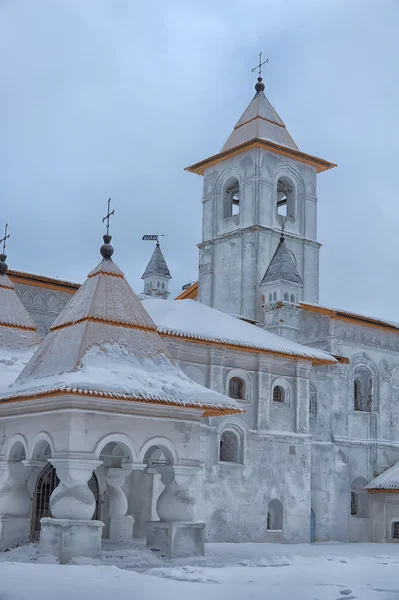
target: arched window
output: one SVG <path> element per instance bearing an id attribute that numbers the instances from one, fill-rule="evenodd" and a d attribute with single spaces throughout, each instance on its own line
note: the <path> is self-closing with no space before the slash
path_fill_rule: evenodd
<path id="1" fill-rule="evenodd" d="M 391 539 L 394 539 L 399 540 L 399 521 L 393 521 L 391 527 Z"/>
<path id="2" fill-rule="evenodd" d="M 368 505 L 368 491 L 363 489 L 367 482 L 365 478 L 359 477 L 352 481 L 351 488 L 350 505 L 351 511 L 351 515 L 358 517 L 366 518 L 369 516 Z"/>
<path id="3" fill-rule="evenodd" d="M 223 431 L 220 437 L 219 454 L 219 461 L 226 462 L 239 463 L 239 439 L 237 435 L 232 431 Z"/>
<path id="4" fill-rule="evenodd" d="M 223 198 L 223 218 L 227 218 L 239 214 L 240 208 L 240 188 L 238 180 L 234 178 L 228 181 L 225 188 Z"/>
<path id="5" fill-rule="evenodd" d="M 232 398 L 239 399 L 243 399 L 244 397 L 244 381 L 241 379 L 237 377 L 232 377 L 229 381 L 229 396 Z"/>
<path id="6" fill-rule="evenodd" d="M 275 301 L 277 297 L 276 291 L 274 291 L 273 294 L 273 300 Z"/>
<path id="7" fill-rule="evenodd" d="M 158 280 L 157 284 L 157 288 L 160 288 L 160 283 Z"/>
<path id="8" fill-rule="evenodd" d="M 371 412 L 373 405 L 373 380 L 371 371 L 365 367 L 357 367 L 354 372 L 354 392 L 353 402 L 355 411 L 362 411 Z"/>
<path id="9" fill-rule="evenodd" d="M 292 183 L 289 178 L 284 176 L 280 178 L 277 183 L 277 211 L 279 215 L 291 218 L 295 218 L 295 192 L 294 187 Z"/>
<path id="10" fill-rule="evenodd" d="M 272 300 L 272 293 L 270 292 L 268 296 L 268 301 L 271 302 Z"/>
<path id="11" fill-rule="evenodd" d="M 289 295 L 286 291 L 284 294 L 284 301 L 288 301 L 289 299 Z"/>
<path id="12" fill-rule="evenodd" d="M 295 303 L 295 295 L 293 294 L 291 294 L 290 301 L 291 299 L 291 303 Z"/>
<path id="13" fill-rule="evenodd" d="M 162 282 L 162 287 L 163 291 L 165 288 L 165 284 L 166 283 Z"/>
<path id="14" fill-rule="evenodd" d="M 268 508 L 267 523 L 267 530 L 283 530 L 283 506 L 280 500 L 274 499 L 269 502 Z"/>
<path id="15" fill-rule="evenodd" d="M 315 418 L 317 415 L 317 400 L 315 388 L 311 385 L 310 384 L 309 391 L 309 413 L 311 417 Z"/>
<path id="16" fill-rule="evenodd" d="M 286 402 L 285 401 L 285 393 L 284 388 L 278 385 L 273 388 L 273 402 L 282 403 Z"/>

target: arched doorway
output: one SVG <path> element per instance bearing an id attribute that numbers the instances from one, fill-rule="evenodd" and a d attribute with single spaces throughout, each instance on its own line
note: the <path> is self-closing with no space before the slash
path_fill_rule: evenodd
<path id="1" fill-rule="evenodd" d="M 31 541 L 38 541 L 40 536 L 40 520 L 44 517 L 51 517 L 50 504 L 50 498 L 52 493 L 59 483 L 55 467 L 49 463 L 40 473 L 35 488 L 32 506 L 31 529 Z M 95 498 L 96 506 L 92 519 L 96 520 L 100 517 L 99 508 L 100 504 L 99 499 L 99 490 L 98 481 L 94 472 L 88 483 L 88 486 L 92 492 Z"/>

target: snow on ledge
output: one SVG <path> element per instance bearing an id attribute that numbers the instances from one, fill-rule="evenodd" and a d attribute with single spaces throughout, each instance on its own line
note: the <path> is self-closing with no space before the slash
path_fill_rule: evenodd
<path id="1" fill-rule="evenodd" d="M 178 300 L 146 299 L 141 301 L 157 326 L 159 333 L 179 337 L 234 346 L 307 359 L 317 362 L 334 364 L 338 362 L 332 355 L 297 343 L 271 333 L 257 326 L 190 299 Z"/>

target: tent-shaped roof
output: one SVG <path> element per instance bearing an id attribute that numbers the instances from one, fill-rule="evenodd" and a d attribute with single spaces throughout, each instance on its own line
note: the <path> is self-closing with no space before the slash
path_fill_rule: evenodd
<path id="1" fill-rule="evenodd" d="M 374 491 L 395 490 L 399 491 L 399 460 L 398 462 L 381 474 L 369 482 L 363 489 L 373 492 Z"/>
<path id="2" fill-rule="evenodd" d="M 203 175 L 207 169 L 230 157 L 253 148 L 262 148 L 266 150 L 295 160 L 313 166 L 318 173 L 332 168 L 337 165 L 320 158 L 301 152 L 287 130 L 284 123 L 266 97 L 264 93 L 265 86 L 260 76 L 255 86 L 256 94 L 236 124 L 233 131 L 220 152 L 188 167 L 184 170 Z"/>
<path id="3" fill-rule="evenodd" d="M 5 262 L 6 258 L 5 254 L 0 254 L 0 389 L 4 389 L 11 383 L 12 383 L 23 368 L 40 342 L 36 326 L 24 306 L 7 274 L 8 267 Z"/>
<path id="4" fill-rule="evenodd" d="M 264 84 L 259 80 L 256 86 L 256 92 L 252 100 L 236 124 L 232 133 L 223 147 L 221 151 L 225 151 L 255 139 L 262 139 L 294 150 L 298 150 L 297 146 L 287 130 L 284 123 L 264 94 Z"/>
<path id="5" fill-rule="evenodd" d="M 284 237 L 282 234 L 279 243 L 260 285 L 266 284 L 278 281 L 283 281 L 300 285 L 303 285 L 302 280 L 290 253 L 285 244 Z"/>
<path id="6" fill-rule="evenodd" d="M 164 256 L 160 247 L 159 242 L 157 243 L 150 260 L 141 278 L 144 279 L 154 275 L 166 278 L 171 280 L 171 275 L 165 260 Z"/>
<path id="7" fill-rule="evenodd" d="M 154 323 L 125 279 L 123 274 L 111 259 L 113 251 L 109 236 L 104 236 L 104 244 L 101 249 L 103 260 L 89 275 L 87 279 L 56 320 L 43 343 L 6 394 L 0 395 L 0 400 L 52 396 L 58 393 L 75 394 L 180 406 L 202 409 L 206 415 L 218 415 L 241 412 L 235 401 L 191 381 L 170 358 Z"/>

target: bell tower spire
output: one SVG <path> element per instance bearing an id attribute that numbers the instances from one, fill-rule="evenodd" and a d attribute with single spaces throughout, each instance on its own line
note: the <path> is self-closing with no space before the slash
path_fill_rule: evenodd
<path id="1" fill-rule="evenodd" d="M 149 262 L 141 278 L 144 280 L 144 294 L 147 296 L 164 299 L 168 298 L 170 294 L 168 290 L 168 286 L 171 275 L 165 259 L 161 249 L 159 239 L 160 235 L 144 235 L 142 240 L 148 241 L 151 240 L 156 241 L 156 245 Z"/>
<path id="2" fill-rule="evenodd" d="M 317 240 L 317 208 L 316 185 L 317 174 L 336 166 L 325 160 L 302 152 L 295 143 L 283 121 L 265 95 L 261 69 L 264 63 L 260 54 L 257 81 L 255 85 L 255 95 L 241 116 L 220 152 L 188 167 L 187 171 L 204 176 L 202 241 L 199 245 L 199 301 L 222 311 L 241 315 L 248 319 L 263 322 L 263 294 L 260 285 L 276 251 L 284 222 L 284 241 L 285 255 L 295 256 L 295 268 L 302 283 L 297 291 L 298 301 L 318 302 L 319 292 L 318 258 L 320 245 Z"/>

